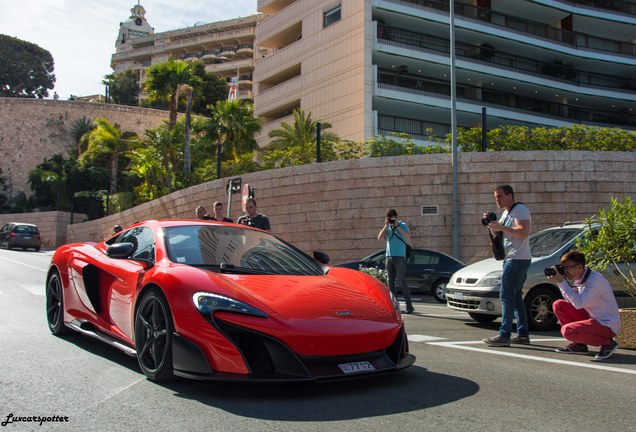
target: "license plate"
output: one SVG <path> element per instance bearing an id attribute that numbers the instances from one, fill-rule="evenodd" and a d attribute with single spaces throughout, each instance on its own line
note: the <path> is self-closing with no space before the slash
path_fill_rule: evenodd
<path id="1" fill-rule="evenodd" d="M 453 294 L 454 298 L 454 299 L 459 300 L 463 300 L 463 293 L 459 292 L 457 292 Z"/>
<path id="2" fill-rule="evenodd" d="M 31 239 L 31 236 L 23 236 L 24 239 L 29 240 Z"/>
<path id="3" fill-rule="evenodd" d="M 342 371 L 342 372 L 346 374 L 363 372 L 370 371 L 374 371 L 375 369 L 373 365 L 367 361 L 361 362 L 354 362 L 350 363 L 340 364 L 338 366 Z"/>

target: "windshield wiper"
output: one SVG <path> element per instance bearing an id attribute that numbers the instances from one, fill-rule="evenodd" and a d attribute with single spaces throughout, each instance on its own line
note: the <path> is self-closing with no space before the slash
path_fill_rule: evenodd
<path id="1" fill-rule="evenodd" d="M 218 270 L 222 273 L 247 274 L 273 274 L 273 272 L 264 270 L 246 267 L 237 266 L 227 263 L 223 262 L 219 264 L 206 263 L 196 264 L 188 264 L 188 265 L 199 268 L 209 268 L 213 269 Z"/>

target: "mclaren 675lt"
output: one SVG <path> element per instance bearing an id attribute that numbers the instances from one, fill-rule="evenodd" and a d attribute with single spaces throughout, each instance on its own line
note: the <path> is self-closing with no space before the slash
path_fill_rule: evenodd
<path id="1" fill-rule="evenodd" d="M 177 376 L 199 379 L 273 381 L 313 381 L 352 378 L 405 369 L 416 361 L 409 352 L 406 333 L 398 302 L 381 282 L 359 271 L 329 266 L 326 254 L 316 251 L 312 257 L 270 233 L 246 226 L 203 220 L 151 220 L 136 224 L 114 234 L 104 241 L 67 244 L 55 250 L 46 279 L 47 324 L 54 335 L 77 333 L 98 338 L 137 358 L 141 371 L 151 380 L 162 381 Z"/>

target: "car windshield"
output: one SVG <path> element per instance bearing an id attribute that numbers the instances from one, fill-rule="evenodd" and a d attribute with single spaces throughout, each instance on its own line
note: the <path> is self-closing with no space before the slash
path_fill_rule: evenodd
<path id="1" fill-rule="evenodd" d="M 15 232 L 21 234 L 29 234 L 33 235 L 38 234 L 38 230 L 35 226 L 25 225 L 17 225 L 15 228 Z"/>
<path id="2" fill-rule="evenodd" d="M 552 229 L 541 231 L 529 237 L 529 242 L 533 257 L 539 257 L 551 255 L 557 251 L 566 243 L 570 241 L 580 234 L 582 230 L 581 228 L 561 228 L 557 229 Z"/>
<path id="3" fill-rule="evenodd" d="M 186 226 L 167 227 L 165 233 L 168 255 L 171 261 L 228 273 L 303 275 L 323 275 L 325 270 L 317 261 L 279 239 L 267 233 L 243 228 L 213 225 L 190 225 Z"/>

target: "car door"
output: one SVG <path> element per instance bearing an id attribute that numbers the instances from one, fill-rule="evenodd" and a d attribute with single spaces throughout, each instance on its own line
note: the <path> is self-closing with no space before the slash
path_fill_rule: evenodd
<path id="1" fill-rule="evenodd" d="M 432 285 L 439 276 L 438 268 L 440 261 L 440 255 L 432 251 L 417 249 L 413 249 L 411 255 L 407 261 L 406 279 L 411 291 L 422 291 L 426 292 L 430 291 Z"/>
<path id="2" fill-rule="evenodd" d="M 130 242 L 135 246 L 130 259 L 118 258 L 108 258 L 111 262 L 111 269 L 113 276 L 117 276 L 111 282 L 109 290 L 109 304 L 108 309 L 111 321 L 127 336 L 132 339 L 133 331 L 133 321 L 132 323 L 135 294 L 142 276 L 145 271 L 144 266 L 133 259 L 142 259 L 155 262 L 155 249 L 154 232 L 149 227 L 139 226 L 122 233 L 117 239 L 118 243 Z"/>

